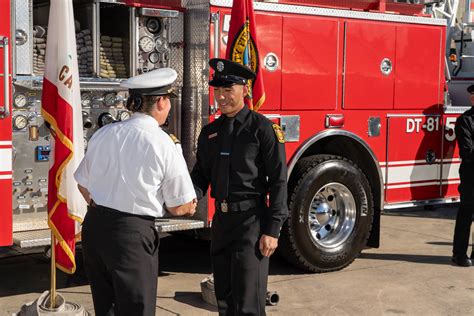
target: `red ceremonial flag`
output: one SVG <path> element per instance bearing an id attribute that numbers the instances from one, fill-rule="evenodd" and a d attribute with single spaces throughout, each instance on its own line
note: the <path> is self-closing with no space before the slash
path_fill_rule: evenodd
<path id="1" fill-rule="evenodd" d="M 49 16 L 45 69 L 42 97 L 42 115 L 50 125 L 51 133 L 51 145 L 49 179 L 48 196 L 48 224 L 55 237 L 56 267 L 67 273 L 74 273 L 76 268 L 75 259 L 75 243 L 80 231 L 80 227 L 86 211 L 86 204 L 77 187 L 73 174 L 84 155 L 83 130 L 77 57 L 72 0 L 51 0 Z"/>
<path id="2" fill-rule="evenodd" d="M 263 76 L 260 63 L 257 44 L 257 37 L 253 6 L 253 0 L 234 0 L 231 14 L 230 27 L 229 29 L 226 53 L 226 58 L 247 66 L 257 74 L 256 79 L 249 83 L 250 97 L 246 102 L 250 109 L 257 111 L 263 104 L 265 100 L 265 94 L 263 80 Z"/>

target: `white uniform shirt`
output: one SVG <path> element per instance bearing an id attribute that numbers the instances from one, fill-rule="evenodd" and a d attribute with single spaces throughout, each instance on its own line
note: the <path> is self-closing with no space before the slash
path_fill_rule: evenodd
<path id="1" fill-rule="evenodd" d="M 86 154 L 75 173 L 75 180 L 89 191 L 91 197 L 96 204 L 133 214 L 160 217 L 164 215 L 163 205 L 174 207 L 189 202 L 196 197 L 194 189 L 182 152 L 180 145 L 175 144 L 169 136 L 161 128 L 155 119 L 145 114 L 135 112 L 130 119 L 125 121 L 107 125 L 98 130 L 90 140 Z"/>

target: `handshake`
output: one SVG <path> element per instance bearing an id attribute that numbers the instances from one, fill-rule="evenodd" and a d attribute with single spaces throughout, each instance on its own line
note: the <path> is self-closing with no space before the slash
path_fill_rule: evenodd
<path id="1" fill-rule="evenodd" d="M 169 207 L 167 206 L 166 208 L 170 214 L 171 213 L 174 216 L 184 216 L 188 217 L 193 216 L 196 211 L 197 204 L 197 200 L 195 197 L 193 200 L 184 204 L 174 207 Z"/>

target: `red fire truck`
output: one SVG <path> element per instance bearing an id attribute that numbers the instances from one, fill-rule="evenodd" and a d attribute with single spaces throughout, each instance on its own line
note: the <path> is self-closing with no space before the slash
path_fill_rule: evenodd
<path id="1" fill-rule="evenodd" d="M 273 0 L 254 3 L 260 56 L 267 98 L 260 111 L 281 126 L 285 134 L 289 173 L 289 218 L 282 231 L 280 249 L 285 258 L 297 266 L 316 272 L 337 270 L 349 265 L 365 247 L 378 247 L 381 212 L 386 209 L 457 201 L 458 168 L 460 162 L 453 129 L 456 116 L 465 109 L 467 97 L 463 96 L 468 80 L 459 80 L 451 99 L 462 100 L 454 105 L 448 94 L 464 56 L 460 49 L 469 43 L 455 37 L 469 38 L 467 29 L 452 33 L 458 1 L 437 2 L 381 0 Z M 180 138 L 189 169 L 194 163 L 197 138 L 202 127 L 219 114 L 207 83 L 210 75 L 208 59 L 225 55 L 232 0 L 107 0 L 74 0 L 85 144 L 93 133 L 103 125 L 130 117 L 123 104 L 127 94 L 118 86 L 122 79 L 157 68 L 169 66 L 177 69 L 180 94 L 172 108 L 166 128 Z M 0 200 L 0 246 L 34 247 L 50 244 L 46 222 L 47 178 L 50 136 L 41 116 L 41 88 L 49 6 L 46 0 L 0 0 Z M 170 232 L 187 230 L 200 234 L 212 224 L 213 204 L 209 198 L 200 202 L 197 214 L 191 219 L 162 218 L 156 224 L 159 231 Z M 466 60 L 463 71 L 469 68 Z"/>

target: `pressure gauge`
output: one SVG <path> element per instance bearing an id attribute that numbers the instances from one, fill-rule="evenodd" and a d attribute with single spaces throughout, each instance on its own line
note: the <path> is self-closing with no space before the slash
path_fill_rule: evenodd
<path id="1" fill-rule="evenodd" d="M 146 23 L 146 27 L 148 31 L 154 34 L 156 34 L 160 33 L 162 29 L 162 25 L 161 21 L 156 18 L 149 18 Z"/>
<path id="2" fill-rule="evenodd" d="M 13 118 L 13 126 L 15 130 L 22 130 L 26 128 L 28 123 L 28 118 L 24 115 L 19 114 Z"/>
<path id="3" fill-rule="evenodd" d="M 27 98 L 25 94 L 19 93 L 14 96 L 14 105 L 19 108 L 23 108 L 26 104 L 27 102 Z"/>
<path id="4" fill-rule="evenodd" d="M 148 58 L 150 62 L 154 64 L 158 62 L 160 59 L 160 53 L 156 52 L 152 52 L 152 54 L 151 52 Z"/>
<path id="5" fill-rule="evenodd" d="M 98 123 L 99 127 L 103 127 L 105 125 L 117 122 L 117 121 L 110 113 L 106 112 L 105 112 L 101 114 L 100 114 L 98 118 Z"/>
<path id="6" fill-rule="evenodd" d="M 121 111 L 119 114 L 119 120 L 122 121 L 129 119 L 131 116 L 130 112 L 126 111 Z"/>
<path id="7" fill-rule="evenodd" d="M 169 50 L 169 45 L 165 40 L 161 38 L 157 38 L 155 41 L 155 46 L 157 51 L 163 54 L 163 53 L 167 53 Z"/>
<path id="8" fill-rule="evenodd" d="M 139 46 L 142 51 L 146 53 L 148 53 L 152 51 L 154 49 L 155 45 L 155 44 L 152 38 L 148 36 L 144 36 L 140 38 L 139 42 Z"/>
<path id="9" fill-rule="evenodd" d="M 81 105 L 84 107 L 90 107 L 92 102 L 92 99 L 93 97 L 91 93 L 83 93 L 81 96 Z"/>
<path id="10" fill-rule="evenodd" d="M 104 101 L 105 105 L 110 106 L 111 106 L 115 105 L 116 101 L 116 94 L 112 92 L 113 93 L 108 93 L 104 95 Z"/>

